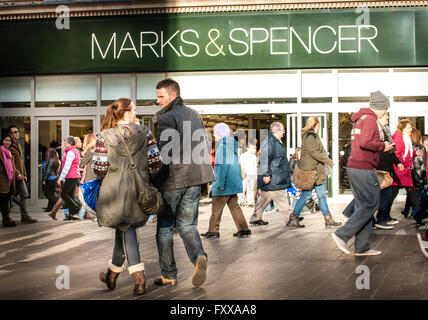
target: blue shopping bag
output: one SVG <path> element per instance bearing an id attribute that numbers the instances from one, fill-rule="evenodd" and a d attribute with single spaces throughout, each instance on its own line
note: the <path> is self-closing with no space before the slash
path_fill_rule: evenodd
<path id="1" fill-rule="evenodd" d="M 90 213 L 94 215 L 96 215 L 96 202 L 102 181 L 103 180 L 95 179 L 82 184 L 79 187 L 79 199 L 86 210 Z"/>

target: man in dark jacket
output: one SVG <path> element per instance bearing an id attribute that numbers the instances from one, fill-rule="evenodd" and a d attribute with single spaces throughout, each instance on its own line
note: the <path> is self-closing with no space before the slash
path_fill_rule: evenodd
<path id="1" fill-rule="evenodd" d="M 155 114 L 155 129 L 157 133 L 158 146 L 161 153 L 162 161 L 168 170 L 162 170 L 167 172 L 159 186 L 162 193 L 165 209 L 158 217 L 156 238 L 157 242 L 161 272 L 161 276 L 155 279 L 155 285 L 177 285 L 177 271 L 173 251 L 173 233 L 172 229 L 175 225 L 182 239 L 190 260 L 195 265 L 192 282 L 194 286 L 199 287 L 206 279 L 207 255 L 204 251 L 197 227 L 199 202 L 200 198 L 201 185 L 214 181 L 215 177 L 210 161 L 209 153 L 211 149 L 203 122 L 199 114 L 194 110 L 185 106 L 180 96 L 180 89 L 178 83 L 171 79 L 166 79 L 159 82 L 156 87 L 157 103 L 162 109 Z"/>
<path id="2" fill-rule="evenodd" d="M 27 179 L 27 175 L 24 163 L 23 152 L 21 147 L 19 143 L 19 130 L 15 125 L 11 125 L 8 129 L 9 134 L 10 134 L 12 139 L 12 143 L 10 149 L 11 153 L 12 153 L 15 166 L 17 173 L 16 186 L 16 190 L 17 196 L 13 195 L 12 200 L 19 205 L 20 209 L 22 223 L 33 223 L 38 221 L 28 215 L 28 210 L 27 203 L 28 193 L 26 183 Z"/>
<path id="3" fill-rule="evenodd" d="M 379 154 L 382 150 L 386 152 L 393 148 L 389 141 L 381 142 L 380 137 L 377 119 L 382 117 L 390 106 L 389 99 L 379 91 L 370 93 L 370 108 L 361 108 L 358 112 L 353 114 L 351 120 L 355 123 L 352 132 L 352 140 L 351 153 L 347 165 L 347 172 L 351 188 L 355 199 L 352 214 L 347 222 L 332 235 L 335 242 L 339 249 L 348 254 L 351 254 L 346 245 L 350 238 L 355 237 L 355 245 L 354 254 L 357 256 L 364 256 L 381 254 L 381 252 L 370 248 L 368 240 L 372 226 L 371 219 L 379 206 L 380 198 L 380 185 L 374 169 L 379 164 Z"/>
<path id="4" fill-rule="evenodd" d="M 270 127 L 270 131 L 267 138 L 262 142 L 261 146 L 257 182 L 257 186 L 260 190 L 260 194 L 256 201 L 254 212 L 250 219 L 250 224 L 255 225 L 268 225 L 267 221 L 261 220 L 264 210 L 268 203 L 273 200 L 277 205 L 279 209 L 286 217 L 285 224 L 290 223 L 298 223 L 299 219 L 290 220 L 290 215 L 291 209 L 287 199 L 286 189 L 291 186 L 291 174 L 286 153 L 286 149 L 281 140 L 285 132 L 283 124 L 279 122 L 273 122 Z"/>

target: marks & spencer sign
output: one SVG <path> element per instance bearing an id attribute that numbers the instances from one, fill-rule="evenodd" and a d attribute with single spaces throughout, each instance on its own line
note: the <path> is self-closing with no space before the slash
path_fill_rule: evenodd
<path id="1" fill-rule="evenodd" d="M 110 72 L 155 72 L 178 71 L 265 69 L 361 67 L 428 66 L 428 10 L 423 8 L 407 9 L 370 9 L 364 18 L 356 10 L 330 10 L 244 13 L 156 15 L 86 18 L 70 18 L 70 29 L 57 29 L 55 20 L 8 22 L 0 22 L 0 36 L 4 50 L 0 54 L 1 75 Z"/>

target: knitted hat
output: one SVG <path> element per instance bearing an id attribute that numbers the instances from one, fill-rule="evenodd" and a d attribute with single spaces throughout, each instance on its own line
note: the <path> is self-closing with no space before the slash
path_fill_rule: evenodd
<path id="1" fill-rule="evenodd" d="M 388 98 L 381 92 L 379 91 L 375 91 L 377 92 L 371 92 L 370 94 L 370 98 L 369 105 L 371 109 L 378 110 L 384 110 L 389 108 L 390 104 L 390 102 Z"/>
<path id="2" fill-rule="evenodd" d="M 216 125 L 215 125 L 213 129 L 215 133 L 221 137 L 230 136 L 230 129 L 228 125 L 222 122 Z"/>

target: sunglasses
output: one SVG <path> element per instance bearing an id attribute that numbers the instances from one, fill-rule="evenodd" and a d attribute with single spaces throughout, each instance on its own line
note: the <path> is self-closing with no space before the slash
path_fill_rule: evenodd
<path id="1" fill-rule="evenodd" d="M 10 131 L 10 133 L 15 134 L 13 133 L 18 133 L 20 131 Z"/>

